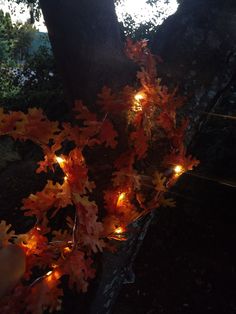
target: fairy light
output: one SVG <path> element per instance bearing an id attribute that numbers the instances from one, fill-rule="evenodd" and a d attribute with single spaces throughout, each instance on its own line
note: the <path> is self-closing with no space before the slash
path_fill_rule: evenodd
<path id="1" fill-rule="evenodd" d="M 136 101 L 142 101 L 140 100 L 144 99 L 144 95 L 141 93 L 137 93 L 134 97 Z"/>
<path id="2" fill-rule="evenodd" d="M 38 241 L 37 237 L 34 235 L 33 235 L 28 238 L 27 238 L 25 242 L 22 242 L 22 246 L 26 248 L 27 248 L 26 255 L 30 255 L 33 254 L 36 249 L 37 249 Z"/>
<path id="3" fill-rule="evenodd" d="M 59 271 L 55 270 L 53 273 L 54 278 L 57 280 L 61 277 L 61 273 Z"/>
<path id="4" fill-rule="evenodd" d="M 113 233 L 109 236 L 109 239 L 113 239 L 117 241 L 126 241 L 127 239 L 126 233 L 126 229 L 124 227 L 120 226 L 116 226 Z"/>
<path id="5" fill-rule="evenodd" d="M 66 256 L 67 255 L 72 252 L 72 249 L 68 246 L 66 247 L 64 247 L 62 252 L 62 256 L 65 260 Z"/>
<path id="6" fill-rule="evenodd" d="M 142 111 L 143 108 L 142 107 L 141 101 L 145 98 L 145 95 L 142 93 L 141 92 L 137 93 L 134 97 L 134 102 L 132 108 L 132 109 L 134 112 L 138 112 Z"/>
<path id="7" fill-rule="evenodd" d="M 119 207 L 123 206 L 126 196 L 126 193 L 125 192 L 121 192 L 118 197 L 117 202 L 117 207 Z"/>
<path id="8" fill-rule="evenodd" d="M 72 250 L 68 247 L 66 247 L 63 249 L 63 253 L 70 253 L 71 251 Z"/>
<path id="9" fill-rule="evenodd" d="M 50 276 L 52 273 L 52 271 L 48 271 L 46 274 L 46 276 Z"/>
<path id="10" fill-rule="evenodd" d="M 57 156 L 55 158 L 57 162 L 60 166 L 63 166 L 64 162 L 65 164 L 65 159 L 61 157 Z"/>
<path id="11" fill-rule="evenodd" d="M 124 233 L 125 231 L 126 230 L 122 227 L 120 226 L 116 228 L 114 232 L 115 234 L 120 235 Z"/>
<path id="12" fill-rule="evenodd" d="M 180 176 L 184 171 L 184 169 L 181 165 L 177 165 L 174 167 L 174 171 L 176 176 Z"/>
<path id="13" fill-rule="evenodd" d="M 57 270 L 52 270 L 54 271 L 50 271 L 46 273 L 46 278 L 45 278 L 48 284 L 51 283 L 52 285 L 54 280 L 55 281 L 59 279 L 61 277 L 61 273 Z"/>

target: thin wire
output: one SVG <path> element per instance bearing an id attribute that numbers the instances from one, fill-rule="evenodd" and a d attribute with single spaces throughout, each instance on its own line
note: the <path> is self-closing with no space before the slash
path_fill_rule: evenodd
<path id="1" fill-rule="evenodd" d="M 221 179 L 213 178 L 215 177 L 206 176 L 199 174 L 195 172 L 185 172 L 185 174 L 196 177 L 210 181 L 215 182 L 219 184 L 231 187 L 236 188 L 236 183 L 234 182 Z"/>
<path id="2" fill-rule="evenodd" d="M 220 118 L 228 119 L 232 120 L 236 120 L 236 116 L 226 115 L 215 113 L 206 112 L 200 111 L 200 113 L 207 115 L 209 115 Z"/>

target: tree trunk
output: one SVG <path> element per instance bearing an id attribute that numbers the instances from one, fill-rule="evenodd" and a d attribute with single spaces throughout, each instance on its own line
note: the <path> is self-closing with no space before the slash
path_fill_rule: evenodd
<path id="1" fill-rule="evenodd" d="M 65 1 L 51 0 L 40 0 L 40 3 L 48 30 L 49 36 L 56 61 L 64 82 L 65 89 L 69 98 L 72 102 L 76 99 L 81 99 L 90 106 L 95 102 L 97 94 L 105 84 L 114 88 L 118 88 L 131 80 L 135 76 L 134 67 L 125 56 L 121 42 L 119 29 L 113 0 L 69 0 Z"/>
<path id="2" fill-rule="evenodd" d="M 191 119 L 191 132 L 189 132 L 189 141 L 191 141 L 192 136 L 198 132 L 206 118 L 205 112 L 210 112 L 217 103 L 236 73 L 236 58 L 235 54 L 236 50 L 235 46 L 236 38 L 235 25 L 236 3 L 234 0 L 195 0 L 193 1 L 183 0 L 176 13 L 168 18 L 159 28 L 152 44 L 152 51 L 162 57 L 164 61 L 159 67 L 159 75 L 171 84 L 180 86 L 180 92 L 187 96 L 187 100 L 185 108 L 185 112 Z"/>

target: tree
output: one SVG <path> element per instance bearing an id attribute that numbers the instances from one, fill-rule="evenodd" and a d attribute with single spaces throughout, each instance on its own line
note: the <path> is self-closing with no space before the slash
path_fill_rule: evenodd
<path id="1" fill-rule="evenodd" d="M 18 63 L 24 61 L 29 54 L 29 50 L 35 35 L 36 30 L 32 25 L 26 22 L 25 24 L 19 23 L 13 24 L 9 13 L 4 14 L 4 13 L 1 9 L 0 14 L 0 20 L 1 24 L 0 31 L 1 44 L 0 51 L 0 57 L 1 63 L 3 62 L 7 63 L 8 62 L 17 64 Z"/>
<path id="2" fill-rule="evenodd" d="M 71 1 L 62 4 L 55 1 L 45 1 L 41 0 L 41 4 L 47 25 L 55 56 L 64 79 L 64 81 L 69 99 L 73 102 L 76 98 L 81 98 L 92 108 L 97 93 L 103 85 L 110 83 L 116 89 L 125 84 L 133 78 L 134 74 L 134 67 L 127 60 L 123 53 L 122 45 L 120 40 L 114 12 L 114 7 L 112 1 L 106 1 L 99 3 L 96 1 L 80 1 Z M 106 289 L 104 287 L 114 276 L 111 272 L 101 284 L 99 295 L 94 303 L 94 308 L 99 304 L 107 305 L 107 309 L 102 308 L 100 313 L 105 313 L 112 304 L 112 295 L 115 296 L 114 286 L 119 287 L 123 279 L 120 273 L 123 266 L 128 264 L 128 260 L 123 257 L 120 262 L 116 261 L 112 266 L 119 265 L 118 275 L 115 278 L 112 285 Z M 168 44 L 165 40 L 166 33 L 171 37 L 173 29 L 173 25 L 178 25 L 178 20 L 171 19 L 163 27 L 159 33 L 159 36 L 163 35 L 159 50 L 165 51 L 171 62 L 172 53 L 173 49 L 168 49 Z M 194 8 L 198 13 L 194 22 L 209 21 L 204 14 L 205 5 L 201 2 L 196 4 Z M 214 67 L 211 73 L 202 71 L 198 71 L 199 75 L 203 74 L 207 75 L 206 80 L 207 86 L 210 87 L 213 82 L 213 78 L 216 72 Z M 180 9 L 179 14 L 184 16 L 188 16 L 189 12 L 193 9 L 192 5 L 185 1 Z M 219 88 L 223 82 L 222 79 L 214 92 L 214 96 L 218 96 Z M 176 60 L 172 64 L 173 69 L 168 69 L 167 74 L 171 73 L 176 66 Z M 206 102 L 202 101 L 199 108 L 206 110 Z M 216 8 L 220 8 L 224 5 L 218 0 Z M 178 58 L 183 50 L 181 44 L 178 51 Z M 209 58 L 215 50 L 212 48 L 207 56 Z M 210 10 L 212 3 L 209 1 L 206 6 Z M 77 43 L 74 46 L 74 38 L 79 38 Z M 128 251 L 129 253 L 134 244 L 130 244 Z M 179 34 L 181 34 L 182 29 L 180 25 L 179 30 Z M 98 25 L 99 27 L 96 33 L 94 31 Z M 101 302 L 103 296 L 106 302 Z M 195 118 L 202 118 L 200 114 Z M 197 57 L 198 48 L 194 57 Z M 217 29 L 214 34 L 219 32 L 218 27 Z M 219 51 L 217 57 L 221 58 Z M 175 75 L 180 75 L 177 70 Z M 100 291 L 106 291 L 103 295 Z M 202 60 L 206 55 L 202 55 Z M 181 62 L 186 61 L 181 58 Z M 164 64 L 163 68 L 166 69 Z"/>
<path id="3" fill-rule="evenodd" d="M 32 25 L 27 22 L 26 24 L 16 23 L 14 26 L 15 38 L 11 53 L 13 54 L 13 58 L 18 62 L 24 62 L 24 60 L 26 60 L 29 55 L 29 51 L 32 44 L 33 40 L 35 37 L 36 30 Z"/>
<path id="4" fill-rule="evenodd" d="M 1 38 L 0 45 L 0 61 L 1 63 L 5 61 L 9 60 L 10 56 L 11 49 L 13 45 L 14 39 L 13 35 L 14 31 L 13 32 L 13 27 L 11 19 L 10 14 L 6 13 L 5 15 L 1 9 L 0 12 L 0 40 Z"/>

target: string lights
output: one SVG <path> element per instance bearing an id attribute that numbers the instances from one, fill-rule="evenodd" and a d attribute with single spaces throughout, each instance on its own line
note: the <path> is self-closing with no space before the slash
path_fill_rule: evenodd
<path id="1" fill-rule="evenodd" d="M 133 111 L 136 112 L 141 112 L 143 109 L 142 104 L 142 100 L 146 99 L 145 98 L 145 94 L 141 92 L 137 93 L 134 97 L 134 102 L 132 108 Z"/>
<path id="2" fill-rule="evenodd" d="M 59 164 L 62 168 L 65 163 L 67 161 L 63 158 L 58 156 L 55 156 L 55 159 L 58 164 Z"/>
<path id="3" fill-rule="evenodd" d="M 127 240 L 126 228 L 123 226 L 114 226 L 114 230 L 112 234 L 108 236 L 109 239 L 113 239 L 119 241 L 123 241 Z M 124 191 L 118 193 L 116 204 L 117 209 L 124 207 L 127 203 L 127 193 L 128 192 Z M 141 111 L 142 109 L 141 101 L 146 97 L 145 96 L 142 92 L 138 93 L 134 96 L 135 102 L 134 101 L 135 109 L 137 111 L 138 107 Z M 55 156 L 56 161 L 64 171 L 64 181 L 68 181 L 68 175 L 65 171 L 65 167 L 66 159 L 60 156 Z M 177 178 L 185 172 L 184 166 L 180 165 L 176 165 L 173 169 L 174 174 L 173 175 L 173 179 Z M 64 258 L 73 250 L 68 246 L 63 249 L 63 258 Z M 145 215 L 147 212 L 149 211 L 145 211 Z"/>
<path id="4" fill-rule="evenodd" d="M 121 227 L 118 227 L 116 228 L 114 233 L 118 235 L 124 233 L 125 229 L 124 228 L 120 226 Z"/>
<path id="5" fill-rule="evenodd" d="M 182 165 L 176 165 L 174 168 L 174 172 L 176 177 L 178 177 L 183 174 L 185 170 L 184 169 Z"/>
<path id="6" fill-rule="evenodd" d="M 52 270 L 54 271 L 50 270 L 52 271 L 47 272 L 45 278 L 46 283 L 50 286 L 53 285 L 51 286 L 55 285 L 55 282 L 61 277 L 61 273 L 57 270 Z"/>
<path id="7" fill-rule="evenodd" d="M 122 226 L 115 226 L 114 232 L 107 238 L 112 239 L 118 241 L 126 241 L 127 239 L 127 233 L 126 235 L 127 231 L 126 228 Z"/>
<path id="8" fill-rule="evenodd" d="M 57 287 L 56 281 L 68 272 L 71 281 L 82 286 L 82 290 L 86 291 L 88 279 L 94 278 L 94 271 L 91 267 L 92 260 L 89 255 L 103 250 L 110 238 L 116 241 L 127 241 L 131 232 L 130 225 L 156 208 L 168 202 L 164 194 L 177 180 L 179 176 L 196 165 L 197 161 L 176 154 L 180 140 L 176 141 L 176 136 L 182 136 L 183 128 L 177 129 L 175 118 L 176 101 L 173 99 L 173 106 L 169 106 L 172 101 L 172 95 L 167 94 L 166 89 L 160 85 L 159 81 L 154 80 L 155 68 L 155 60 L 147 57 L 147 50 L 145 50 L 141 61 L 143 70 L 139 73 L 141 88 L 130 96 L 130 89 L 124 93 L 124 104 L 129 99 L 129 108 L 127 114 L 128 127 L 125 136 L 129 133 L 127 149 L 118 159 L 113 158 L 116 171 L 112 174 L 113 188 L 103 191 L 99 186 L 97 191 L 105 193 L 103 199 L 107 211 L 105 216 L 99 215 L 99 205 L 92 193 L 96 187 L 94 182 L 90 180 L 95 171 L 90 171 L 90 166 L 83 157 L 83 148 L 101 144 L 114 149 L 119 142 L 119 134 L 113 127 L 112 122 L 107 119 L 109 114 L 119 110 L 110 105 L 111 94 L 106 89 L 101 98 L 101 105 L 106 114 L 102 122 L 80 102 L 75 105 L 76 121 L 84 120 L 84 127 L 74 126 L 68 123 L 60 129 L 49 121 L 42 119 L 42 112 L 36 110 L 34 114 L 39 116 L 40 125 L 48 124 L 49 134 L 44 135 L 43 142 L 52 138 L 52 143 L 57 144 L 54 148 L 49 141 L 47 148 L 50 148 L 44 159 L 40 164 L 39 172 L 52 168 L 52 163 L 58 170 L 59 166 L 64 179 L 63 184 L 49 180 L 43 191 L 32 194 L 25 200 L 23 209 L 27 209 L 27 216 L 35 215 L 37 220 L 35 226 L 22 240 L 22 245 L 25 249 L 27 257 L 34 267 L 36 254 L 40 258 L 40 262 L 46 270 L 43 276 L 39 278 L 41 283 L 51 289 Z M 158 175 L 152 175 L 153 168 L 145 165 L 150 142 L 155 139 L 154 134 L 156 117 L 161 121 L 157 127 L 162 128 L 161 134 L 165 135 L 165 129 L 168 142 L 175 152 L 167 158 L 162 167 L 169 164 L 173 165 L 163 174 L 158 172 L 158 164 L 156 171 Z M 73 222 L 70 213 L 67 218 L 67 228 L 60 229 L 53 235 L 53 231 L 50 226 L 50 218 L 55 216 L 60 208 L 66 208 L 73 205 L 75 218 Z M 55 155 L 56 149 L 63 143 L 62 139 L 67 139 L 76 145 L 67 155 Z M 10 127 L 7 118 L 12 118 L 3 112 L 0 124 L 3 123 L 2 129 Z M 19 113 L 19 120 L 31 125 L 30 115 Z M 19 121 L 12 132 L 16 139 L 26 139 L 17 133 Z M 74 276 L 74 272 L 86 266 L 90 272 L 81 272 Z M 154 94 L 155 90 L 160 97 L 160 105 L 156 100 Z M 136 48 L 132 52 L 135 58 L 139 55 Z M 50 243 L 47 235 L 50 231 L 53 236 Z M 42 135 L 40 131 L 42 127 L 38 127 L 39 132 L 37 136 L 41 140 Z M 50 301 L 42 306 L 50 309 Z M 56 208 L 51 217 L 48 210 Z M 157 82 L 157 88 L 152 84 L 153 81 Z M 143 64 L 144 61 L 148 63 L 146 69 Z M 168 109 L 163 109 L 168 101 Z M 31 286 L 40 281 L 36 279 Z M 58 299 L 58 294 L 53 297 Z M 48 254 L 52 252 L 52 257 Z M 78 274 L 78 278 L 74 279 Z"/>
<path id="9" fill-rule="evenodd" d="M 119 194 L 117 201 L 117 207 L 120 207 L 124 205 L 124 203 L 126 196 L 126 192 L 123 192 Z"/>

